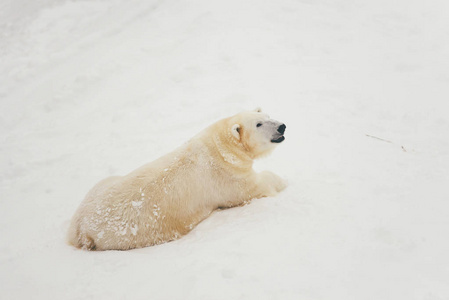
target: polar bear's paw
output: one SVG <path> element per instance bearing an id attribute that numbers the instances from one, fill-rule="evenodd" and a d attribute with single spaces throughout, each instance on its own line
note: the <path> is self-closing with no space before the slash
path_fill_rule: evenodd
<path id="1" fill-rule="evenodd" d="M 259 182 L 261 188 L 263 188 L 267 190 L 267 196 L 271 196 L 275 195 L 283 190 L 287 187 L 287 182 L 283 179 L 277 175 L 270 171 L 264 171 L 260 173 L 261 178 L 260 183 Z"/>

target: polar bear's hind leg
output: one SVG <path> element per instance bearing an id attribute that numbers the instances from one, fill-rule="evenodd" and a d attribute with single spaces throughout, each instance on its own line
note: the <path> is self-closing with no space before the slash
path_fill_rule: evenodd
<path id="1" fill-rule="evenodd" d="M 68 243 L 78 248 L 80 248 L 84 250 L 96 250 L 96 246 L 94 241 L 91 237 L 84 233 L 80 232 L 79 228 L 71 228 L 70 233 L 68 239 Z"/>
<path id="2" fill-rule="evenodd" d="M 96 246 L 93 239 L 90 237 L 84 234 L 81 234 L 79 239 L 80 243 L 80 248 L 82 248 L 84 250 L 96 250 Z"/>

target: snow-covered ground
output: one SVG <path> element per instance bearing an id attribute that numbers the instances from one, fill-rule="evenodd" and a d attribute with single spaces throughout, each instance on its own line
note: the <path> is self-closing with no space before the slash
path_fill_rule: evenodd
<path id="1" fill-rule="evenodd" d="M 53 0 L 0 0 L 0 299 L 366 299 L 449 300 L 449 4 L 446 0 L 358 1 L 345 0 L 211 1 L 101 0 L 83 1 Z M 289 187 L 277 197 L 253 201 L 250 205 L 216 212 L 183 239 L 163 245 L 130 251 L 85 252 L 66 245 L 64 239 L 69 220 L 87 191 L 99 180 L 110 175 L 122 175 L 170 151 L 219 118 L 260 106 L 272 117 L 287 124 L 286 139 L 271 156 L 255 163 L 256 170 L 269 169 L 289 180 Z"/>

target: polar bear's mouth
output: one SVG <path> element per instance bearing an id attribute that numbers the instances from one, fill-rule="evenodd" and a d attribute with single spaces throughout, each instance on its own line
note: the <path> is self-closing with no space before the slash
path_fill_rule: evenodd
<path id="1" fill-rule="evenodd" d="M 284 136 L 280 136 L 279 138 L 271 140 L 271 142 L 276 143 L 280 143 L 285 140 L 285 137 Z"/>

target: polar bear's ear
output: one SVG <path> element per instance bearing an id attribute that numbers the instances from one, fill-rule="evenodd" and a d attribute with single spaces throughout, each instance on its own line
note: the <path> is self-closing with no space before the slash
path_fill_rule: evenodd
<path id="1" fill-rule="evenodd" d="M 262 110 L 260 107 L 257 107 L 254 111 L 259 113 L 263 111 Z"/>
<path id="2" fill-rule="evenodd" d="M 239 141 L 240 139 L 240 130 L 241 126 L 238 124 L 234 124 L 232 127 L 231 131 L 234 137 L 236 137 Z"/>

